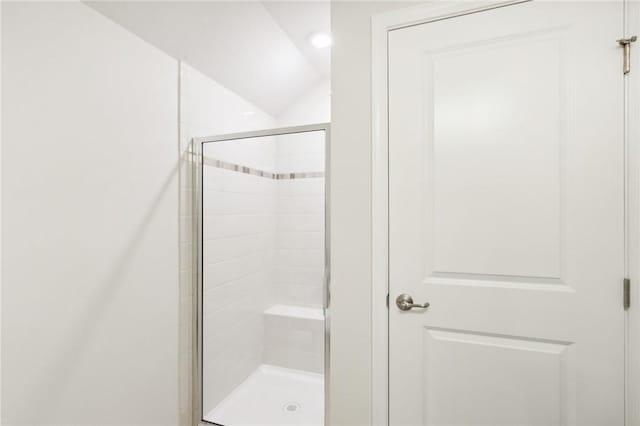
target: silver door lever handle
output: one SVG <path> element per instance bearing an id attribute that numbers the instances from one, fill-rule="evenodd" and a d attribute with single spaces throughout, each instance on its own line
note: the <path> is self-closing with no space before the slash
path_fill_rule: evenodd
<path id="1" fill-rule="evenodd" d="M 403 311 L 407 311 L 413 308 L 427 308 L 431 305 L 427 302 L 420 304 L 415 304 L 411 296 L 406 294 L 400 294 L 396 299 L 396 304 L 399 309 Z"/>

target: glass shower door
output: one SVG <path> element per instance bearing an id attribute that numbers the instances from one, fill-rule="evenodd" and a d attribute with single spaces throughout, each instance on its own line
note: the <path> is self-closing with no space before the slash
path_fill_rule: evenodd
<path id="1" fill-rule="evenodd" d="M 198 167 L 198 266 L 197 311 L 198 333 L 197 414 L 203 422 L 227 426 L 256 425 L 324 425 L 326 372 L 328 277 L 325 209 L 326 197 L 325 155 L 329 134 L 329 125 L 316 125 L 204 138 L 195 141 Z"/>

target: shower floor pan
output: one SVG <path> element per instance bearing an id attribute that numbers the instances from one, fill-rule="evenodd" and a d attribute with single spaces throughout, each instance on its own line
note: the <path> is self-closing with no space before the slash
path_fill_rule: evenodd
<path id="1" fill-rule="evenodd" d="M 215 408 L 204 417 L 206 421 L 226 426 L 322 426 L 324 422 L 324 382 L 323 375 L 268 365 L 261 365 Z"/>

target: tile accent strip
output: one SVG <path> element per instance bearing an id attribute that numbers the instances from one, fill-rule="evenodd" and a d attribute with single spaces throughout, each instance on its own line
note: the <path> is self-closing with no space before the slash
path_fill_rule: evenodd
<path id="1" fill-rule="evenodd" d="M 309 172 L 274 173 L 232 163 L 207 157 L 203 157 L 204 164 L 218 168 L 252 175 L 277 180 L 286 180 L 308 178 L 318 178 L 326 176 L 324 171 Z"/>

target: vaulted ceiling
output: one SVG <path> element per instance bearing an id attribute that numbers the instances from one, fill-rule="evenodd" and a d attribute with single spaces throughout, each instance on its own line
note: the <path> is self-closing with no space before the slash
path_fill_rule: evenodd
<path id="1" fill-rule="evenodd" d="M 329 77 L 330 49 L 316 49 L 309 44 L 308 39 L 312 33 L 322 31 L 328 33 L 330 28 L 330 7 L 328 2 L 318 1 L 143 1 L 95 1 L 86 3 L 96 10 L 175 58 L 182 60 L 272 115 L 277 115 L 285 108 L 321 81 Z"/>

